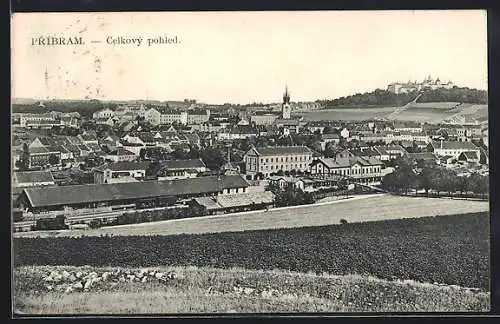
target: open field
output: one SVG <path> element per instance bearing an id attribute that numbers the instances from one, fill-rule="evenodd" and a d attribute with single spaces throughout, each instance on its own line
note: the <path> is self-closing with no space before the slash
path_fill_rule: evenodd
<path id="1" fill-rule="evenodd" d="M 410 105 L 414 108 L 422 108 L 441 109 L 451 109 L 461 104 L 458 102 L 415 102 L 417 103 L 413 103 Z"/>
<path id="2" fill-rule="evenodd" d="M 463 104 L 455 102 L 430 102 L 418 103 L 411 103 L 406 109 L 402 109 L 399 113 L 392 115 L 395 120 L 408 121 L 415 121 L 433 123 L 438 123 L 457 114 L 468 114 L 475 118 L 487 118 L 488 114 L 488 110 L 487 105 Z M 372 120 L 386 117 L 402 107 L 381 107 L 377 108 L 341 108 L 324 110 L 320 110 L 301 113 L 306 121 L 317 121 L 340 120 L 351 121 Z"/>
<path id="3" fill-rule="evenodd" d="M 13 258 L 15 266 L 30 265 L 70 265 L 151 267 L 168 265 L 173 266 L 208 266 L 222 268 L 241 267 L 247 269 L 280 269 L 301 272 L 329 273 L 338 275 L 353 274 L 367 275 L 389 280 L 408 279 L 424 282 L 450 284 L 489 290 L 490 282 L 490 218 L 488 212 L 458 215 L 392 220 L 362 223 L 282 229 L 185 235 L 157 236 L 111 236 L 71 238 L 13 238 Z"/>
<path id="4" fill-rule="evenodd" d="M 76 230 L 15 233 L 13 237 L 63 237 L 68 236 L 77 237 L 83 235 L 89 236 L 112 235 L 167 235 L 187 233 L 191 234 L 204 233 L 255 230 L 278 228 L 288 228 L 308 226 L 318 226 L 334 224 L 339 224 L 341 219 L 345 219 L 350 223 L 394 219 L 456 214 L 485 211 L 489 211 L 489 203 L 482 201 L 458 200 L 435 198 L 425 198 L 405 197 L 380 194 L 376 194 L 357 199 L 353 198 L 324 204 L 309 205 L 272 209 L 268 211 L 258 211 L 196 218 L 117 226 L 90 230 Z"/>
<path id="5" fill-rule="evenodd" d="M 455 114 L 454 116 L 460 116 L 471 117 L 478 120 L 487 120 L 488 116 L 488 105 L 472 104 L 463 104 L 458 107 L 458 111 L 457 112 L 455 108 L 453 110 Z"/>
<path id="6" fill-rule="evenodd" d="M 397 109 L 397 107 L 380 107 L 378 108 L 347 108 L 329 109 L 312 111 L 302 114 L 305 121 L 317 121 L 338 120 L 353 121 L 368 120 L 377 118 L 382 117 L 391 113 Z"/>
<path id="7" fill-rule="evenodd" d="M 40 315 L 71 314 L 87 315 L 112 314 L 227 313 L 238 313 L 321 312 L 448 312 L 471 311 L 480 312 L 489 310 L 490 296 L 489 292 L 479 292 L 455 286 L 444 286 L 407 281 L 388 281 L 366 276 L 347 275 L 341 276 L 308 274 L 274 270 L 270 271 L 259 271 L 236 268 L 223 270 L 206 267 L 162 267 L 146 269 L 147 272 L 156 271 L 175 273 L 175 278 L 165 282 L 154 281 L 140 282 L 120 282 L 114 278 L 96 287 L 92 286 L 88 291 L 60 292 L 48 291 L 42 279 L 53 271 L 61 271 L 88 273 L 92 271 L 100 276 L 106 271 L 116 273 L 116 269 L 137 273 L 139 269 L 75 267 L 41 267 L 21 267 L 14 270 L 15 278 L 13 308 L 19 314 L 36 314 Z"/>
<path id="8" fill-rule="evenodd" d="M 477 119 L 487 118 L 488 114 L 488 110 L 487 105 L 464 104 L 448 103 L 442 102 L 444 103 L 414 103 L 408 108 L 402 111 L 395 116 L 396 120 L 409 121 L 416 120 L 421 122 L 436 123 L 442 122 L 448 119 L 456 116 L 467 115 Z"/>
<path id="9" fill-rule="evenodd" d="M 413 121 L 433 123 L 438 123 L 444 120 L 453 116 L 462 110 L 460 103 L 454 102 L 427 102 L 425 103 L 411 103 L 408 107 L 397 114 L 393 117 L 397 120 L 404 121 Z"/>
<path id="10" fill-rule="evenodd" d="M 454 108 L 449 110 L 449 112 L 457 113 L 462 112 L 466 113 L 467 112 L 471 109 L 475 109 L 474 106 L 479 106 L 476 104 L 467 103 L 463 103 L 461 104 L 454 107 Z M 487 106 L 486 104 L 485 106 Z"/>
<path id="11" fill-rule="evenodd" d="M 433 123 L 438 123 L 442 121 L 455 115 L 456 114 L 448 110 L 440 108 L 419 108 L 411 107 L 404 110 L 397 114 L 395 117 L 396 120 L 405 121 L 415 121 Z"/>

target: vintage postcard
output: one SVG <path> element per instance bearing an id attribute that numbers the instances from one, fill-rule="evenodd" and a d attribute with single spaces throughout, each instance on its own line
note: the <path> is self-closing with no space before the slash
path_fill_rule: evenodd
<path id="1" fill-rule="evenodd" d="M 485 10 L 351 11 L 20 13 L 11 15 L 12 86 L 11 127 L 12 184 L 13 315 L 81 315 L 266 313 L 365 313 L 486 312 L 490 311 L 490 254 L 487 15 Z"/>

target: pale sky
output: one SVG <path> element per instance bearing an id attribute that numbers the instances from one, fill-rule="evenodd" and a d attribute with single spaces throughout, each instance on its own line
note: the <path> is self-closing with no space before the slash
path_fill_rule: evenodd
<path id="1" fill-rule="evenodd" d="M 76 13 L 14 13 L 12 20 L 12 61 L 13 97 L 43 99 L 73 99 L 132 100 L 136 99 L 171 100 L 195 99 L 201 102 L 216 104 L 226 103 L 279 102 L 286 83 L 290 89 L 292 101 L 312 101 L 326 98 L 330 99 L 387 87 L 388 83 L 398 81 L 421 80 L 429 74 L 444 81 L 450 80 L 460 86 L 487 89 L 487 27 L 486 10 L 442 10 L 438 11 L 344 11 L 236 12 Z M 82 46 L 31 46 L 32 37 L 49 36 L 59 37 L 82 36 L 86 44 Z M 179 38 L 181 44 L 148 46 L 147 39 L 166 35 Z M 108 45 L 106 38 L 143 38 L 142 45 Z M 91 40 L 102 41 L 92 45 Z"/>

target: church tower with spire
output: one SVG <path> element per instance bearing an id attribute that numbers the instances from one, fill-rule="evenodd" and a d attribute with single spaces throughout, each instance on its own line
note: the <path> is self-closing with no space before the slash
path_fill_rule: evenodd
<path id="1" fill-rule="evenodd" d="M 283 95 L 282 114 L 282 118 L 285 119 L 290 119 L 291 117 L 290 94 L 289 96 L 288 88 L 289 87 L 285 86 L 285 92 Z"/>

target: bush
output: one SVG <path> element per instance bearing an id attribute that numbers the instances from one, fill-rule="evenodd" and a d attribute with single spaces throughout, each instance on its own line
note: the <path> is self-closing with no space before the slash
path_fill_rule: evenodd
<path id="1" fill-rule="evenodd" d="M 102 227 L 102 221 L 99 219 L 94 219 L 89 222 L 89 227 L 92 229 L 94 229 Z"/>
<path id="2" fill-rule="evenodd" d="M 13 214 L 13 222 L 19 222 L 23 221 L 23 215 L 22 211 L 14 211 Z"/>
<path id="3" fill-rule="evenodd" d="M 66 224 L 65 223 L 65 217 L 61 215 L 60 215 L 55 218 L 48 218 L 40 219 L 36 221 L 35 230 L 57 230 L 66 229 L 68 228 Z"/>

